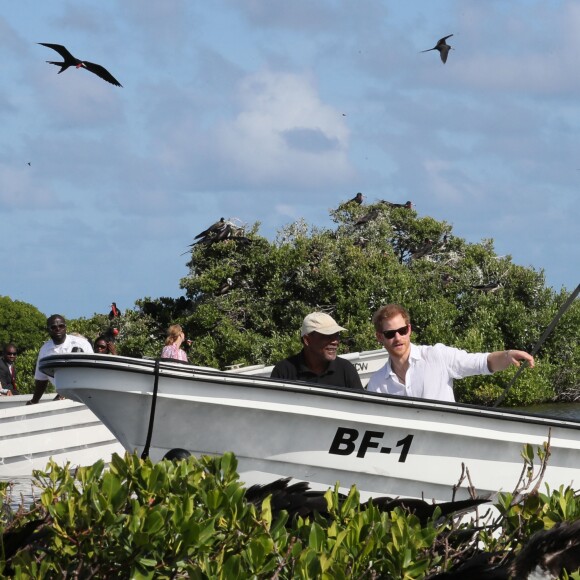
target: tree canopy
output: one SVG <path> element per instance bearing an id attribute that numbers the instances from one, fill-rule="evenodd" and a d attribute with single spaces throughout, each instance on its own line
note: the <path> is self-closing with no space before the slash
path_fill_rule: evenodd
<path id="1" fill-rule="evenodd" d="M 303 316 L 315 310 L 327 311 L 346 329 L 342 350 L 351 352 L 378 348 L 370 320 L 375 309 L 388 302 L 398 302 L 410 310 L 415 342 L 429 344 L 440 342 L 472 351 L 489 351 L 512 348 L 531 350 L 567 296 L 565 291 L 558 292 L 546 287 L 543 272 L 514 264 L 509 256 L 497 257 L 491 239 L 473 244 L 453 235 L 452 226 L 429 217 L 419 217 L 414 210 L 380 203 L 368 207 L 349 203 L 329 212 L 336 226 L 332 228 L 311 227 L 302 219 L 283 228 L 272 243 L 258 234 L 259 223 L 244 229 L 243 234 L 211 243 L 200 243 L 192 246 L 189 275 L 180 281 L 186 296 L 179 299 L 144 300 L 139 305 L 142 313 L 159 322 L 159 333 L 168 322 L 180 322 L 193 342 L 189 357 L 193 363 L 223 368 L 233 364 L 270 364 L 300 349 L 299 330 Z M 556 392 L 577 391 L 580 380 L 580 303 L 576 301 L 543 347 L 538 368 L 525 372 L 508 400 L 519 405 L 552 398 Z M 486 403 L 494 401 L 513 376 L 512 369 L 491 377 L 473 377 L 456 383 L 456 394 L 463 402 Z"/>
<path id="2" fill-rule="evenodd" d="M 14 300 L 6 296 L 0 296 L 0 347 L 9 342 L 15 343 L 20 352 L 37 348 L 39 342 L 45 337 L 46 319 L 45 315 L 34 306 L 25 302 Z"/>
<path id="3" fill-rule="evenodd" d="M 348 203 L 330 211 L 334 226 L 321 228 L 299 220 L 282 228 L 272 242 L 259 234 L 259 223 L 240 228 L 230 227 L 225 235 L 206 236 L 192 246 L 188 262 L 189 274 L 179 282 L 186 295 L 176 298 L 142 298 L 115 323 L 119 330 L 117 339 L 118 353 L 130 356 L 159 356 L 168 325 L 180 322 L 192 343 L 188 355 L 191 363 L 223 369 L 230 365 L 271 364 L 301 349 L 299 330 L 304 315 L 316 310 L 329 313 L 347 330 L 341 338 L 343 353 L 379 349 L 371 322 L 372 313 L 385 303 L 398 302 L 410 311 L 415 344 L 443 343 L 477 353 L 511 348 L 531 351 L 567 296 L 566 289 L 557 291 L 546 286 L 543 272 L 514 264 L 510 256 L 497 256 L 491 239 L 472 244 L 454 235 L 451 224 L 418 215 L 413 209 L 380 203 L 368 206 Z M 580 301 L 576 299 L 537 355 L 537 368 L 522 373 L 504 404 L 522 405 L 551 400 L 580 400 Z M 462 402 L 489 404 L 495 401 L 514 376 L 514 368 L 491 376 L 472 377 L 455 382 L 456 398 Z M 80 332 L 90 338 L 112 329 L 107 316 L 96 315 L 91 319 L 69 320 L 69 330 Z M 38 328 L 44 329 L 44 317 L 39 313 Z"/>

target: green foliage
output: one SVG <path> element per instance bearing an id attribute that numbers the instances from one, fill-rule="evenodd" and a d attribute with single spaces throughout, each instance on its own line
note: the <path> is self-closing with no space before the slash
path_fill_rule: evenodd
<path id="1" fill-rule="evenodd" d="M 35 350 L 42 343 L 46 335 L 46 316 L 35 307 L 30 304 L 16 300 L 12 300 L 8 297 L 4 296 L 0 296 L 0 348 L 5 344 L 9 342 L 15 343 L 20 353 L 30 349 Z"/>
<path id="2" fill-rule="evenodd" d="M 325 494 L 329 516 L 296 517 L 291 522 L 286 511 L 273 512 L 269 496 L 259 506 L 248 503 L 243 485 L 238 480 L 236 458 L 228 453 L 221 457 L 190 458 L 180 462 L 142 460 L 135 455 L 114 456 L 108 470 L 102 462 L 72 472 L 51 462 L 45 471 L 34 473 L 42 492 L 39 501 L 28 510 L 11 511 L 6 502 L 6 484 L 0 484 L 0 499 L 4 504 L 0 514 L 0 575 L 14 577 L 187 578 L 253 578 L 308 579 L 384 578 L 421 579 L 455 566 L 478 545 L 501 560 L 516 554 L 534 532 L 550 528 L 557 523 L 580 518 L 580 497 L 567 487 L 543 494 L 533 490 L 518 501 L 513 494 L 500 494 L 496 507 L 499 515 L 491 524 L 480 528 L 479 535 L 463 534 L 473 543 L 454 547 L 447 541 L 454 530 L 463 531 L 474 525 L 441 518 L 438 508 L 431 519 L 421 523 L 417 517 L 399 508 L 383 513 L 374 504 L 363 510 L 354 485 L 345 499 L 339 496 L 338 485 Z M 522 452 L 532 482 L 534 452 L 529 445 Z"/>
<path id="3" fill-rule="evenodd" d="M 19 354 L 15 363 L 17 371 L 17 382 L 18 391 L 22 394 L 28 394 L 34 392 L 34 375 L 38 354 L 38 350 L 44 341 L 40 341 L 36 349 L 29 349 L 24 352 Z M 47 389 L 47 393 L 52 391 L 55 389 Z"/>
<path id="4" fill-rule="evenodd" d="M 429 344 L 441 342 L 477 353 L 512 348 L 531 350 L 567 295 L 545 288 L 543 273 L 514 265 L 509 257 L 497 257 L 490 239 L 473 245 L 453 236 L 451 226 L 407 209 L 350 204 L 331 212 L 336 229 L 310 228 L 302 219 L 283 228 L 272 243 L 259 236 L 256 223 L 246 235 L 253 241 L 248 246 L 233 240 L 207 245 L 202 244 L 192 247 L 189 275 L 181 281 L 189 305 L 173 313 L 194 341 L 189 357 L 194 363 L 222 368 L 231 364 L 271 364 L 300 349 L 298 332 L 303 316 L 314 310 L 328 311 L 348 330 L 342 344 L 343 351 L 358 351 L 378 348 L 370 321 L 373 311 L 386 302 L 398 302 L 410 309 L 415 342 Z M 580 303 L 576 302 L 560 323 L 557 331 L 540 352 L 537 368 L 520 375 L 505 404 L 520 405 L 549 400 L 565 393 L 569 401 L 580 396 Z M 489 377 L 476 377 L 455 382 L 459 400 L 487 405 L 497 399 L 513 375 L 512 370 Z M 487 294 L 472 287 L 490 281 L 500 282 L 500 290 Z M 353 225 L 359 217 L 371 211 L 377 212 L 375 217 L 362 226 Z M 223 295 L 218 288 L 229 277 L 235 286 Z M 429 249 L 422 257 L 419 250 L 427 244 Z"/>

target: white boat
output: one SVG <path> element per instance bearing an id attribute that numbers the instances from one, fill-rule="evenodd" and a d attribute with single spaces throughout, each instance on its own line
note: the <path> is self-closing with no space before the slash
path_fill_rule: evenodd
<path id="1" fill-rule="evenodd" d="M 49 356 L 40 363 L 43 371 L 54 376 L 57 392 L 87 405 L 128 450 L 142 453 L 145 449 L 153 460 L 159 460 L 172 448 L 185 448 L 195 455 L 218 455 L 232 450 L 238 458 L 241 480 L 250 485 L 288 476 L 310 482 L 314 488 L 333 486 L 338 481 L 344 489 L 356 483 L 362 498 L 381 495 L 413 497 L 448 501 L 466 465 L 478 494 L 488 495 L 501 490 L 512 490 L 518 481 L 523 465 L 521 453 L 526 442 L 540 448 L 550 438 L 551 454 L 543 480 L 553 489 L 563 484 L 580 488 L 580 423 L 482 407 L 398 397 L 360 391 L 225 372 L 180 363 L 85 354 Z M 456 493 L 456 499 L 469 497 L 465 486 Z"/>
<path id="2" fill-rule="evenodd" d="M 84 404 L 69 400 L 54 401 L 55 394 L 43 396 L 39 404 L 26 406 L 26 402 L 30 400 L 31 395 L 20 395 L 0 398 L 0 480 L 30 478 L 34 469 L 44 469 L 51 458 L 61 465 L 70 462 L 71 466 L 91 465 L 100 458 L 109 462 L 113 453 L 123 453 L 124 449 L 111 433 Z"/>
<path id="3" fill-rule="evenodd" d="M 114 436 L 85 405 L 70 401 L 54 401 L 54 394 L 44 394 L 40 401 L 42 408 L 37 405 L 26 406 L 32 395 L 0 396 L 0 480 L 30 477 L 34 469 L 44 469 L 50 457 L 62 465 L 70 462 L 71 466 L 90 465 L 102 458 L 108 463 L 113 452 L 122 454 L 124 449 Z M 362 382 L 366 385 L 371 374 L 383 365 L 386 359 L 386 351 L 378 350 L 340 355 L 351 361 L 360 373 Z M 231 372 L 250 375 L 269 376 L 273 366 L 260 365 L 238 366 L 232 368 Z M 43 406 L 48 402 L 51 406 Z"/>

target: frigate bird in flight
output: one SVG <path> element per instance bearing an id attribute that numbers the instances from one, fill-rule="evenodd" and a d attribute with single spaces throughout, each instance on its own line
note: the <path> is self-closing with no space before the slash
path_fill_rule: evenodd
<path id="1" fill-rule="evenodd" d="M 437 43 L 433 48 L 422 51 L 420 52 L 426 52 L 434 50 L 438 50 L 440 54 L 440 57 L 443 63 L 446 63 L 447 58 L 449 52 L 452 47 L 446 43 L 446 39 L 450 38 L 454 34 L 450 34 L 440 39 Z"/>
<path id="2" fill-rule="evenodd" d="M 47 63 L 59 66 L 62 68 L 57 73 L 60 74 L 68 68 L 72 66 L 79 68 L 84 68 L 100 77 L 102 79 L 116 86 L 122 87 L 122 85 L 114 78 L 112 74 L 101 65 L 78 59 L 71 54 L 63 45 L 47 43 L 37 43 L 52 49 L 59 53 L 64 60 L 63 62 L 47 61 Z"/>

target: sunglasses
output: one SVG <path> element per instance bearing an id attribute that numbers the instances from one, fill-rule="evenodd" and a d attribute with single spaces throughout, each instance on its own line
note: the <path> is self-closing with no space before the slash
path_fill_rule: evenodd
<path id="1" fill-rule="evenodd" d="M 49 327 L 50 330 L 57 330 L 66 328 L 66 324 L 62 323 L 58 323 L 60 324 L 54 324 Z"/>
<path id="2" fill-rule="evenodd" d="M 396 334 L 398 334 L 402 336 L 406 335 L 409 331 L 410 327 L 409 325 L 404 325 L 406 326 L 396 329 L 386 330 L 382 331 L 383 336 L 387 339 L 391 339 L 395 338 Z"/>
<path id="3" fill-rule="evenodd" d="M 9 356 L 17 356 L 17 352 L 6 352 L 6 355 Z"/>
<path id="4" fill-rule="evenodd" d="M 105 344 L 97 344 L 96 347 L 97 350 L 105 350 L 107 349 L 107 345 Z"/>

